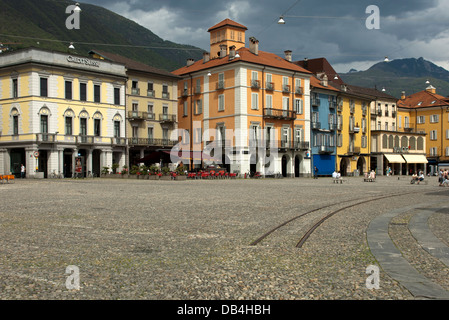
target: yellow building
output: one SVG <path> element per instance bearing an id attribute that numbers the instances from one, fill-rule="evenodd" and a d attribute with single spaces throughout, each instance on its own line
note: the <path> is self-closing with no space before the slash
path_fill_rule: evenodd
<path id="1" fill-rule="evenodd" d="M 177 130 L 177 86 L 179 77 L 167 71 L 156 68 L 113 53 L 107 52 L 100 50 L 92 50 L 90 53 L 92 57 L 109 61 L 113 61 L 125 65 L 127 74 L 126 95 L 126 135 L 128 139 L 129 155 L 129 161 L 126 162 L 131 166 L 146 162 L 149 164 L 153 162 L 159 163 L 159 159 L 151 157 L 152 153 L 157 150 L 170 150 L 177 142 L 177 140 L 171 140 L 171 135 L 173 131 Z"/>
<path id="2" fill-rule="evenodd" d="M 340 94 L 337 98 L 337 169 L 343 175 L 360 175 L 371 170 L 370 165 L 370 127 L 369 129 L 370 117 L 369 106 L 372 99 L 368 96 L 360 92 L 358 87 L 342 84 Z"/>
<path id="3" fill-rule="evenodd" d="M 263 175 L 273 175 L 277 173 L 290 177 L 310 176 L 310 157 L 306 151 L 310 151 L 310 120 L 309 97 L 311 73 L 291 62 L 291 51 L 286 50 L 284 57 L 259 50 L 259 41 L 251 36 L 249 46 L 245 47 L 245 27 L 227 18 L 209 29 L 210 35 L 210 53 L 206 52 L 200 61 L 189 60 L 186 66 L 173 72 L 182 78 L 178 83 L 179 128 L 183 128 L 190 139 L 183 139 L 186 148 L 192 151 L 202 151 L 214 142 L 216 147 L 213 156 L 231 172 L 243 174 L 250 172 L 259 172 Z M 196 164 L 193 155 L 190 159 L 191 168 L 205 166 L 200 157 Z"/>
<path id="4" fill-rule="evenodd" d="M 427 173 L 434 174 L 438 169 L 438 167 L 449 168 L 449 98 L 440 95 L 436 93 L 436 88 L 430 85 L 423 91 L 418 92 L 408 96 L 403 93 L 401 98 L 398 102 L 399 115 L 400 119 L 397 123 L 403 131 L 426 135 L 425 144 L 419 146 L 424 148 L 427 159 L 427 164 L 426 169 Z"/>
<path id="5" fill-rule="evenodd" d="M 99 175 L 103 167 L 111 167 L 112 163 L 125 164 L 126 145 L 125 132 L 125 91 L 126 71 L 124 65 L 106 61 L 102 61 L 59 52 L 53 52 L 32 48 L 1 54 L 0 60 L 0 173 L 9 173 L 20 174 L 21 163 L 25 165 L 27 177 L 48 177 L 51 172 L 62 173 L 69 178 L 76 170 L 85 175 L 90 172 Z"/>

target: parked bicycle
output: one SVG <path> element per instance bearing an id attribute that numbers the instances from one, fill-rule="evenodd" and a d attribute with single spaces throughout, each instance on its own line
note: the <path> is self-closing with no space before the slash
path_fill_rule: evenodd
<path id="1" fill-rule="evenodd" d="M 53 170 L 50 175 L 50 178 L 55 179 L 61 179 L 63 178 L 63 174 L 59 172 L 60 173 L 56 173 L 56 170 Z"/>

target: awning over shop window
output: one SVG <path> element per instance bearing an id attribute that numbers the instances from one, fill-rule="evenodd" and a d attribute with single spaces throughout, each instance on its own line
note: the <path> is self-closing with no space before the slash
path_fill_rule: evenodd
<path id="1" fill-rule="evenodd" d="M 403 156 L 407 163 L 428 163 L 428 162 L 427 158 L 423 155 L 417 155 L 407 154 L 403 154 Z"/>
<path id="2" fill-rule="evenodd" d="M 404 163 L 406 162 L 402 156 L 398 154 L 385 154 L 385 156 L 390 163 Z"/>

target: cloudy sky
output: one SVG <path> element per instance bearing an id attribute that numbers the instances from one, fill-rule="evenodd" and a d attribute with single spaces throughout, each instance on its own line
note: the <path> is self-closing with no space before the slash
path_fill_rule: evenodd
<path id="1" fill-rule="evenodd" d="M 258 38 L 260 50 L 272 52 L 282 56 L 285 50 L 293 50 L 293 60 L 308 58 L 326 57 L 338 72 L 346 72 L 351 68 L 364 70 L 387 56 L 391 59 L 423 57 L 449 70 L 449 0 L 262 0 L 225 0 L 219 1 L 197 0 L 84 0 L 83 2 L 102 6 L 134 21 L 147 28 L 165 40 L 197 46 L 205 50 L 209 50 L 209 34 L 206 29 L 227 18 L 247 26 L 246 39 L 252 36 Z M 373 4 L 379 9 L 379 29 L 367 29 L 366 22 L 374 23 L 372 10 L 367 13 L 367 8 Z M 287 24 L 281 25 L 276 23 L 282 14 Z"/>

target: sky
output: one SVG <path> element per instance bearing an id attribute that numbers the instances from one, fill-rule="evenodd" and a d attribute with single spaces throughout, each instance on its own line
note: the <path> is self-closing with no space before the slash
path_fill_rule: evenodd
<path id="1" fill-rule="evenodd" d="M 421 57 L 449 70 L 449 0 L 276 0 L 224 0 L 220 1 L 200 0 L 84 0 L 80 5 L 84 2 L 101 6 L 134 21 L 150 30 L 163 39 L 177 43 L 193 45 L 209 52 L 209 37 L 208 28 L 227 18 L 231 19 L 246 26 L 246 43 L 248 47 L 248 38 L 253 36 L 259 40 L 259 50 L 270 52 L 283 56 L 285 50 L 292 50 L 293 60 L 299 60 L 325 57 L 339 73 L 347 72 L 352 68 L 358 70 L 366 70 L 375 63 L 383 61 L 386 56 L 391 60 L 405 58 L 417 58 Z M 282 25 L 277 23 L 282 14 L 286 23 Z"/>

